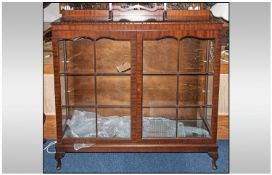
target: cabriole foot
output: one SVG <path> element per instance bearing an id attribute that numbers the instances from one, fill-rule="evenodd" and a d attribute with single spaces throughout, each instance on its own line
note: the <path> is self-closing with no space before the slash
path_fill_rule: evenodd
<path id="1" fill-rule="evenodd" d="M 61 159 L 59 159 L 58 158 L 57 163 L 56 169 L 59 170 L 61 169 L 62 164 L 61 163 Z"/>
<path id="2" fill-rule="evenodd" d="M 218 156 L 218 152 L 208 152 L 208 154 L 212 159 L 212 169 L 215 170 L 217 169 L 216 160 L 217 162 Z"/>
<path id="3" fill-rule="evenodd" d="M 55 159 L 57 162 L 57 164 L 56 169 L 59 170 L 60 170 L 62 166 L 61 159 L 64 157 L 64 153 L 62 151 L 61 153 L 57 152 L 55 155 Z"/>

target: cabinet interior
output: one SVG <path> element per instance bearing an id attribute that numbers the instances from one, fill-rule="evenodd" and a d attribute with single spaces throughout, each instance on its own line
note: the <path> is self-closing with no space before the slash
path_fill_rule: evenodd
<path id="1" fill-rule="evenodd" d="M 179 39 L 168 37 L 154 40 L 143 39 L 142 66 L 142 114 L 137 115 L 142 117 L 142 138 L 173 138 L 196 137 L 211 137 L 211 123 L 213 103 L 214 40 L 202 39 L 190 37 Z M 132 46 L 130 40 L 123 40 L 103 38 L 98 40 L 83 37 L 72 40 L 62 40 L 57 43 L 59 48 L 61 91 L 62 117 L 63 138 L 74 137 L 115 138 L 130 139 L 132 131 L 131 128 L 132 97 L 131 66 L 131 52 Z"/>

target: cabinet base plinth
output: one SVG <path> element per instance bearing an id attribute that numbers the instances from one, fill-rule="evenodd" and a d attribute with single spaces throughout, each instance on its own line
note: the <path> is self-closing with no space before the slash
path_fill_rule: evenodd
<path id="1" fill-rule="evenodd" d="M 73 144 L 57 144 L 56 146 L 57 152 L 55 156 L 55 158 L 57 162 L 57 170 L 61 169 L 61 160 L 63 157 L 65 152 L 119 152 L 162 152 L 191 153 L 208 153 L 208 154 L 212 159 L 212 169 L 217 169 L 216 161 L 218 158 L 218 145 L 216 144 L 159 144 L 161 145 L 155 144 L 118 144 L 120 145 L 114 144 L 95 144 L 91 146 L 86 148 L 82 148 L 78 150 L 75 150 Z"/>

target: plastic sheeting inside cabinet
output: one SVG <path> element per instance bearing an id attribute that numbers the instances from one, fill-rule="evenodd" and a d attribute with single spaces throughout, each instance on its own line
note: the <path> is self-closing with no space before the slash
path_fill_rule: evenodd
<path id="1" fill-rule="evenodd" d="M 130 125 L 131 127 L 130 120 L 130 116 L 109 116 L 105 117 L 97 114 L 97 128 L 96 125 L 96 114 L 93 112 L 74 110 L 72 118 L 67 120 L 67 124 L 69 128 L 65 133 L 65 137 L 96 137 L 96 128 L 98 129 L 97 133 L 98 137 L 111 137 L 130 138 L 130 130 L 131 132 Z M 162 117 L 143 117 L 143 137 L 176 137 L 176 121 L 172 120 Z M 178 127 L 178 137 L 184 137 L 193 136 L 197 135 L 203 137 L 209 137 L 209 133 L 206 129 L 196 127 L 188 126 L 184 126 L 184 123 L 179 121 L 177 125 Z"/>

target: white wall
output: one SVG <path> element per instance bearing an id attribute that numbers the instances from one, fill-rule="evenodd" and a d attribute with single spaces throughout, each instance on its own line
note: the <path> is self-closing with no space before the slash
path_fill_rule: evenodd
<path id="1" fill-rule="evenodd" d="M 52 22 L 56 20 L 62 16 L 59 13 L 59 3 L 51 3 L 49 6 L 44 9 L 44 22 Z"/>
<path id="2" fill-rule="evenodd" d="M 215 17 L 221 17 L 228 21 L 229 21 L 229 3 L 216 3 L 211 9 L 212 12 Z"/>

